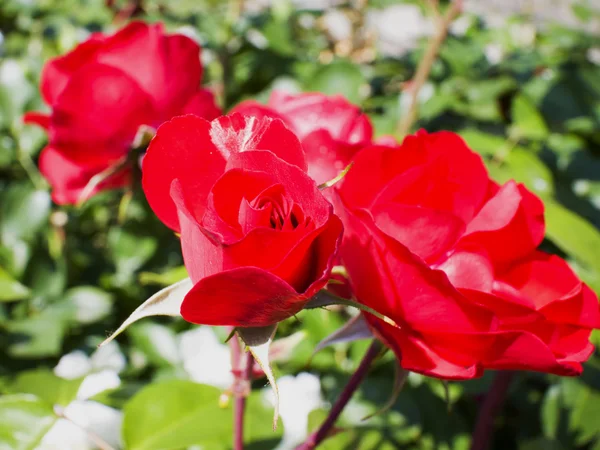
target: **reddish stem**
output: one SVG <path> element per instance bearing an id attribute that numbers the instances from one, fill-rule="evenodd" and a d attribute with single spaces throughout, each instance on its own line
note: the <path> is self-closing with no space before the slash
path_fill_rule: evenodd
<path id="1" fill-rule="evenodd" d="M 489 446 L 493 431 L 494 419 L 503 406 L 507 393 L 514 376 L 514 372 L 504 371 L 498 371 L 488 392 L 482 403 L 474 430 L 472 435 L 471 450 L 486 450 Z"/>
<path id="2" fill-rule="evenodd" d="M 251 353 L 247 351 L 246 358 L 246 365 L 241 376 L 238 376 L 236 380 L 234 393 L 235 397 L 234 410 L 234 443 L 233 450 L 244 450 L 244 440 L 243 436 L 244 430 L 244 418 L 246 402 L 246 398 L 250 389 L 254 359 Z M 232 339 L 237 341 L 237 336 Z M 237 345 L 239 348 L 239 341 Z"/>
<path id="3" fill-rule="evenodd" d="M 322 441 L 326 439 L 343 410 L 365 377 L 372 363 L 379 353 L 381 347 L 378 341 L 374 340 L 362 360 L 359 366 L 348 382 L 341 394 L 332 408 L 328 416 L 317 431 L 310 435 L 305 442 L 296 448 L 296 450 L 311 450 L 317 447 Z"/>

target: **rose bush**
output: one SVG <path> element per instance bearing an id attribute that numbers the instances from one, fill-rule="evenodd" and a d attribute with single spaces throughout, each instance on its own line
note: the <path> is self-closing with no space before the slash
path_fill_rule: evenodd
<path id="1" fill-rule="evenodd" d="M 48 131 L 49 143 L 40 156 L 40 170 L 53 187 L 53 199 L 60 204 L 77 203 L 85 187 L 93 176 L 116 164 L 128 153 L 140 126 L 145 125 L 155 128 L 163 122 L 178 114 L 193 113 L 211 120 L 220 114 L 211 92 L 200 87 L 202 68 L 200 61 L 200 47 L 186 35 L 166 35 L 161 24 L 150 25 L 140 22 L 134 22 L 112 35 L 93 33 L 90 38 L 65 55 L 50 60 L 43 69 L 40 88 L 44 100 L 52 108 L 50 113 L 26 113 L 24 121 L 42 126 Z M 127 184 L 130 170 L 125 169 L 113 174 L 96 187 L 93 192 Z"/>
<path id="2" fill-rule="evenodd" d="M 278 119 L 248 117 L 233 113 L 210 122 L 192 115 L 174 118 L 161 126 L 149 147 L 143 163 L 143 187 L 151 207 L 165 224 L 180 234 L 184 261 L 194 286 L 184 299 L 181 309 L 183 319 L 200 324 L 242 326 L 266 326 L 292 316 L 301 310 L 308 299 L 327 283 L 342 229 L 341 223 L 311 178 L 306 173 L 306 164 L 302 147 L 296 136 Z"/>
<path id="3" fill-rule="evenodd" d="M 301 141 L 306 154 L 309 175 L 320 184 L 334 178 L 346 167 L 355 153 L 361 148 L 371 143 L 373 136 L 373 129 L 369 119 L 358 107 L 350 103 L 340 95 L 329 96 L 319 93 L 288 94 L 280 91 L 273 91 L 266 106 L 252 100 L 246 100 L 237 105 L 232 111 L 251 116 L 279 118 L 296 134 Z"/>
<path id="4" fill-rule="evenodd" d="M 365 148 L 355 156 L 353 168 L 335 189 L 345 230 L 341 254 L 357 299 L 395 321 L 397 328 L 367 314 L 367 319 L 374 332 L 394 351 L 405 369 L 447 379 L 464 379 L 478 376 L 487 368 L 532 370 L 568 375 L 581 374 L 581 365 L 594 350 L 588 339 L 592 329 L 600 327 L 600 314 L 596 295 L 578 279 L 562 259 L 537 250 L 544 236 L 543 203 L 523 186 L 511 181 L 501 186 L 490 180 L 481 158 L 470 150 L 458 135 L 448 132 L 428 133 L 421 131 L 395 148 L 379 146 Z"/>

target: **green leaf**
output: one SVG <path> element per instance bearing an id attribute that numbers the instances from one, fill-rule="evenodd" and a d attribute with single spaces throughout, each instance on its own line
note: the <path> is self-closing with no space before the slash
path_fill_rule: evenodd
<path id="1" fill-rule="evenodd" d="M 0 269 L 0 302 L 8 302 L 12 301 L 21 300 L 28 297 L 30 293 L 29 289 L 16 280 L 11 277 L 1 266 Z"/>
<path id="2" fill-rule="evenodd" d="M 23 358 L 35 358 L 51 356 L 55 356 L 59 354 L 68 323 L 64 316 L 64 311 L 48 308 L 38 315 L 33 316 L 22 320 L 9 322 L 7 328 L 10 333 L 8 337 L 9 344 L 8 349 L 8 353 L 13 356 Z"/>
<path id="3" fill-rule="evenodd" d="M 481 155 L 492 156 L 501 148 L 506 145 L 506 138 L 483 132 L 477 129 L 471 128 L 460 130 L 459 134 L 467 143 L 470 148 Z"/>
<path id="4" fill-rule="evenodd" d="M 557 437 L 557 433 L 560 420 L 561 406 L 561 391 L 560 386 L 556 385 L 549 388 L 544 397 L 541 407 L 541 419 L 544 436 L 550 439 L 553 439 Z"/>
<path id="5" fill-rule="evenodd" d="M 134 232 L 123 228 L 113 228 L 109 231 L 108 238 L 108 245 L 117 269 L 117 280 L 127 281 L 132 275 L 136 271 L 144 265 L 147 260 L 151 258 L 158 246 L 156 238 L 140 234 L 138 230 Z"/>
<path id="6" fill-rule="evenodd" d="M 41 190 L 35 190 L 27 184 L 15 184 L 3 190 L 0 200 L 0 239 L 5 243 L 9 244 L 19 239 L 26 240 L 30 240 L 47 222 L 50 210 L 51 204 L 50 196 L 48 192 Z"/>
<path id="7" fill-rule="evenodd" d="M 488 166 L 490 174 L 494 180 L 500 183 L 505 183 L 511 179 L 524 184 L 531 190 L 545 200 L 551 198 L 554 193 L 554 182 L 552 174 L 548 167 L 532 152 L 520 147 L 511 150 L 505 157 L 501 166 L 492 163 Z"/>
<path id="8" fill-rule="evenodd" d="M 363 420 L 367 420 L 377 415 L 383 414 L 392 408 L 398 399 L 400 395 L 408 377 L 410 371 L 404 370 L 400 365 L 398 361 L 395 366 L 394 384 L 391 392 L 389 400 L 377 411 L 366 416 Z"/>
<path id="9" fill-rule="evenodd" d="M 36 369 L 31 371 L 21 372 L 11 386 L 11 391 L 15 393 L 24 393 L 36 395 L 39 399 L 43 400 L 52 406 L 57 405 L 66 406 L 76 398 L 77 392 L 83 380 L 82 378 L 69 380 L 58 377 L 54 373 L 47 369 Z"/>
<path id="10" fill-rule="evenodd" d="M 148 386 L 135 395 L 124 407 L 123 438 L 127 448 L 131 450 L 159 450 L 178 449 L 201 443 L 229 439 L 231 428 L 231 412 L 218 407 L 220 392 L 217 388 L 186 381 L 176 380 L 156 383 Z"/>
<path id="11" fill-rule="evenodd" d="M 349 320 L 340 328 L 319 342 L 315 348 L 313 354 L 331 345 L 344 342 L 351 342 L 356 340 L 365 339 L 373 337 L 372 333 L 362 314 L 358 314 Z"/>
<path id="12" fill-rule="evenodd" d="M 559 204 L 554 202 L 546 202 L 545 214 L 546 220 L 546 236 L 567 254 L 596 272 L 600 273 L 600 236 L 600 232 L 591 224 L 573 212 Z"/>
<path id="13" fill-rule="evenodd" d="M 56 419 L 52 407 L 42 400 L 30 395 L 9 395 L 0 397 L 0 450 L 31 450 L 36 449 L 43 437 L 52 426 Z"/>
<path id="14" fill-rule="evenodd" d="M 149 285 L 154 284 L 164 286 L 168 286 L 176 283 L 188 277 L 189 276 L 186 268 L 182 265 L 168 270 L 164 272 L 160 273 L 144 272 L 140 273 L 139 278 L 140 283 L 144 285 Z"/>
<path id="15" fill-rule="evenodd" d="M 545 438 L 539 438 L 535 439 L 526 441 L 517 448 L 520 450 L 565 450 L 560 443 L 554 440 L 550 440 Z"/>
<path id="16" fill-rule="evenodd" d="M 108 293 L 92 286 L 79 286 L 68 290 L 65 294 L 64 301 L 68 304 L 72 306 L 75 316 L 76 321 L 83 324 L 87 324 L 96 322 L 106 317 L 110 314 L 112 307 L 112 296 Z"/>
<path id="17" fill-rule="evenodd" d="M 221 393 L 217 388 L 182 380 L 172 380 L 152 384 L 139 391 L 124 407 L 123 438 L 127 450 L 176 450 L 198 444 L 207 449 L 228 449 L 232 434 L 232 410 L 219 408 L 219 398 Z M 270 445 L 260 448 L 275 448 L 281 434 L 272 431 L 270 425 L 270 412 L 263 406 L 259 393 L 254 393 L 248 399 L 245 424 L 245 442 L 261 440 L 276 440 L 275 445 Z"/>
<path id="18" fill-rule="evenodd" d="M 583 445 L 600 436 L 600 427 L 598 423 L 598 418 L 600 414 L 600 393 L 592 389 L 585 384 L 576 382 L 576 388 L 570 392 L 571 409 L 570 413 L 569 428 L 576 436 L 576 444 Z"/>
<path id="19" fill-rule="evenodd" d="M 159 366 L 171 366 L 180 363 L 180 357 L 176 334 L 170 329 L 162 325 L 150 322 L 132 325 L 128 330 L 128 334 L 132 339 L 135 348 L 143 352 L 151 362 Z"/>
<path id="20" fill-rule="evenodd" d="M 104 341 L 99 345 L 104 345 L 113 340 L 133 323 L 145 317 L 160 315 L 173 316 L 180 316 L 180 308 L 185 296 L 193 286 L 191 279 L 187 278 L 161 290 L 152 296 L 141 305 L 127 318 L 123 324 Z"/>
<path id="21" fill-rule="evenodd" d="M 346 61 L 338 61 L 325 66 L 318 70 L 307 85 L 307 90 L 323 93 L 329 95 L 342 94 L 352 103 L 360 103 L 361 99 L 360 91 L 362 86 L 367 83 L 358 66 Z"/>
<path id="22" fill-rule="evenodd" d="M 511 109 L 514 131 L 518 136 L 534 140 L 538 140 L 545 139 L 549 134 L 545 121 L 533 102 L 523 95 L 517 95 L 513 100 Z"/>
<path id="23" fill-rule="evenodd" d="M 67 281 L 67 274 L 66 261 L 62 259 L 54 260 L 48 253 L 45 248 L 37 247 L 36 251 L 33 253 L 26 270 L 24 278 L 24 282 L 29 286 L 32 292 L 32 296 L 38 296 L 47 299 L 53 299 L 62 295 L 64 291 Z"/>

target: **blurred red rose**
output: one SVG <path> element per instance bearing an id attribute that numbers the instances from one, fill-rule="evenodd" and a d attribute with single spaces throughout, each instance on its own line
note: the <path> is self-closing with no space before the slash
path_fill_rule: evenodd
<path id="1" fill-rule="evenodd" d="M 194 286 L 184 300 L 180 311 L 184 319 L 197 324 L 240 326 L 266 326 L 296 314 L 317 291 L 326 285 L 343 227 L 315 183 L 307 174 L 303 150 L 296 136 L 278 119 L 249 117 L 235 114 L 209 122 L 192 115 L 174 118 L 160 127 L 150 145 L 143 163 L 143 187 L 151 207 L 163 222 L 181 235 L 183 258 Z"/>
<path id="2" fill-rule="evenodd" d="M 373 132 L 372 126 L 367 116 L 356 106 L 350 103 L 341 95 L 329 96 L 318 93 L 289 94 L 274 90 L 266 106 L 251 100 L 239 103 L 232 111 L 259 117 L 267 116 L 282 119 L 301 141 L 306 154 L 309 175 L 319 184 L 333 179 L 348 165 L 353 155 L 361 148 L 371 143 Z"/>
<path id="3" fill-rule="evenodd" d="M 41 78 L 41 92 L 52 113 L 27 113 L 24 118 L 26 122 L 38 124 L 48 130 L 49 143 L 40 156 L 40 170 L 53 187 L 53 199 L 60 204 L 76 203 L 85 187 L 93 176 L 112 166 L 128 153 L 140 126 L 147 125 L 154 128 L 176 115 L 191 113 L 211 119 L 221 115 L 212 94 L 200 86 L 202 71 L 199 46 L 191 39 L 182 35 L 166 35 L 161 24 L 150 25 L 140 22 L 134 22 L 112 35 L 96 33 L 66 55 L 50 60 L 44 67 Z M 125 185 L 129 176 L 128 170 L 123 170 L 110 177 L 93 191 Z"/>
<path id="4" fill-rule="evenodd" d="M 378 146 L 366 148 L 356 155 L 353 168 L 336 188 L 338 207 L 345 229 L 341 253 L 357 299 L 394 320 L 400 327 L 393 327 L 370 315 L 366 317 L 375 333 L 396 353 L 404 368 L 432 376 L 451 379 L 479 377 L 485 368 L 533 370 L 568 375 L 581 374 L 581 365 L 594 350 L 588 339 L 592 329 L 600 326 L 600 314 L 596 295 L 578 279 L 563 260 L 536 250 L 544 235 L 543 203 L 523 186 L 512 181 L 500 186 L 490 180 L 481 158 L 470 150 L 458 135 L 448 132 L 428 134 L 422 131 L 408 138 L 397 148 Z"/>

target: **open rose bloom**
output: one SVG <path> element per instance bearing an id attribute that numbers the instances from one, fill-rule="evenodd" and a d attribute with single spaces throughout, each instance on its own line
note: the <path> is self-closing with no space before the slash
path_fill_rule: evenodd
<path id="1" fill-rule="evenodd" d="M 191 113 L 210 119 L 218 116 L 220 112 L 211 93 L 200 87 L 202 75 L 199 45 L 184 35 L 166 35 L 161 24 L 150 25 L 140 22 L 134 22 L 112 35 L 96 33 L 66 55 L 50 60 L 45 66 L 41 76 L 41 94 L 51 109 L 51 113 L 29 113 L 25 115 L 25 121 L 40 125 L 48 131 L 49 143 L 40 156 L 40 170 L 53 187 L 53 199 L 60 204 L 77 203 L 84 189 L 93 177 L 115 165 L 130 151 L 141 125 L 154 128 L 176 115 Z M 91 192 L 124 185 L 128 182 L 129 170 L 120 170 L 108 177 Z"/>
<path id="2" fill-rule="evenodd" d="M 357 299 L 396 322 L 397 328 L 367 313 L 367 319 L 371 328 L 396 354 L 403 368 L 428 375 L 448 379 L 465 379 L 480 376 L 484 369 L 516 369 L 542 371 L 563 375 L 577 375 L 593 350 L 589 337 L 592 329 L 600 326 L 598 298 L 573 272 L 562 259 L 537 250 L 544 237 L 543 203 L 522 185 L 511 181 L 501 186 L 490 180 L 480 157 L 471 151 L 457 135 L 447 132 L 432 133 L 419 132 L 396 147 L 370 146 L 355 155 L 353 168 L 336 188 L 336 209 L 345 224 L 341 255 Z"/>
<path id="3" fill-rule="evenodd" d="M 165 224 L 180 234 L 184 262 L 194 285 L 183 301 L 180 311 L 184 319 L 199 324 L 256 327 L 272 325 L 299 312 L 310 298 L 327 284 L 342 230 L 341 222 L 306 171 L 305 154 L 296 136 L 278 119 L 250 117 L 234 114 L 209 122 L 193 115 L 178 117 L 161 125 L 150 145 L 143 163 L 143 187 L 151 207 Z"/>
<path id="4" fill-rule="evenodd" d="M 354 154 L 363 147 L 371 143 L 373 136 L 373 128 L 367 116 L 357 107 L 338 95 L 332 96 L 316 93 L 289 94 L 274 90 L 266 106 L 251 100 L 243 101 L 231 111 L 250 116 L 279 118 L 299 137 L 306 154 L 309 175 L 319 184 L 326 182 L 336 177 L 349 163 Z"/>

